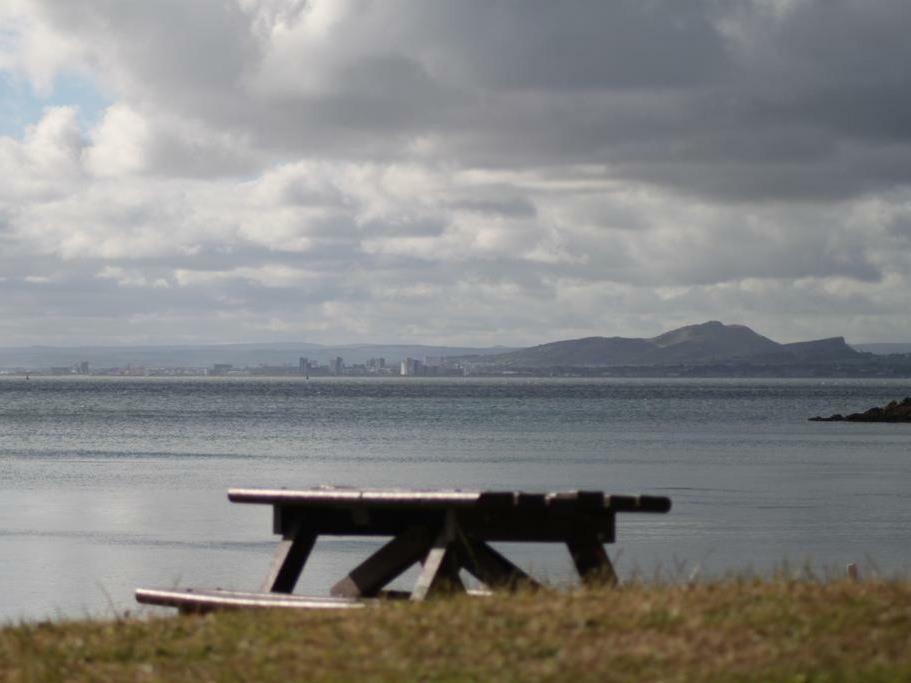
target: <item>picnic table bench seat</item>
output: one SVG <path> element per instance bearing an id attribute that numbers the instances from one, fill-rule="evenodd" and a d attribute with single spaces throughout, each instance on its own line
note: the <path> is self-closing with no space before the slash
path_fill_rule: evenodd
<path id="1" fill-rule="evenodd" d="M 219 589 L 137 589 L 135 596 L 137 602 L 143 604 L 177 608 L 181 613 L 202 613 L 222 609 L 277 608 L 312 609 L 343 609 L 362 608 L 368 605 L 368 601 L 349 598 L 333 597 L 303 596 L 290 594 L 234 591 Z"/>
<path id="2" fill-rule="evenodd" d="M 480 591 L 538 585 L 534 579 L 488 544 L 492 542 L 557 542 L 565 544 L 582 581 L 614 583 L 618 580 L 603 545 L 615 541 L 615 518 L 618 513 L 667 513 L 672 501 L 662 496 L 607 495 L 598 491 L 535 493 L 507 491 L 419 491 L 346 489 L 333 487 L 301 490 L 230 488 L 227 498 L 235 503 L 272 505 L 274 532 L 282 538 L 260 593 L 218 590 L 137 589 L 136 598 L 141 603 L 176 607 L 184 613 L 222 608 L 271 607 L 322 609 L 343 609 L 366 606 L 372 598 L 402 595 L 384 588 L 411 566 L 420 562 L 421 568 L 415 587 L 403 596 L 418 601 L 438 592 L 467 591 L 459 575 L 464 569 L 483 585 Z M 392 538 L 331 587 L 331 597 L 319 598 L 291 595 L 319 535 Z"/>

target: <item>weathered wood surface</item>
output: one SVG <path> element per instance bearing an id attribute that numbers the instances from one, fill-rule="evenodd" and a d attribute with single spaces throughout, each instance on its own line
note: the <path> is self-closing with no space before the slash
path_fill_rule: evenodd
<path id="1" fill-rule="evenodd" d="M 670 499 L 658 496 L 615 496 L 596 491 L 537 493 L 502 491 L 416 491 L 321 488 L 301 490 L 269 489 L 229 489 L 228 497 L 232 502 L 273 505 L 274 532 L 283 536 L 263 586 L 264 593 L 242 593 L 234 591 L 153 590 L 141 589 L 135 594 L 138 602 L 176 607 L 184 612 L 247 607 L 290 607 L 319 609 L 364 606 L 362 599 L 395 593 L 384 588 L 415 563 L 421 563 L 420 575 L 408 598 L 419 601 L 437 593 L 467 590 L 459 574 L 465 570 L 491 589 L 539 586 L 535 581 L 487 543 L 492 542 L 558 542 L 566 545 L 582 581 L 616 583 L 617 578 L 603 544 L 615 541 L 615 517 L 620 512 L 665 513 L 672 507 Z M 319 535 L 393 537 L 332 587 L 332 598 L 307 598 L 291 594 Z"/>
<path id="2" fill-rule="evenodd" d="M 567 539 L 566 544 L 578 573 L 583 582 L 588 584 L 605 583 L 613 585 L 617 583 L 617 577 L 602 543 L 596 538 L 592 536 L 577 536 Z"/>
<path id="3" fill-rule="evenodd" d="M 596 491 L 537 493 L 498 491 L 471 492 L 453 491 L 436 492 L 420 491 L 362 491 L 343 489 L 279 490 L 271 489 L 231 489 L 228 495 L 231 502 L 273 505 L 274 514 L 274 532 L 293 539 L 300 524 L 306 525 L 321 535 L 352 536 L 398 536 L 419 522 L 432 526 L 440 525 L 447 511 L 455 512 L 459 528 L 467 535 L 484 541 L 559 542 L 576 533 L 594 534 L 603 543 L 614 542 L 615 513 L 626 512 L 664 513 L 670 509 L 670 499 L 657 496 L 608 496 Z"/>
<path id="4" fill-rule="evenodd" d="M 440 526 L 432 545 L 426 553 L 422 561 L 422 569 L 411 594 L 411 601 L 421 601 L 433 594 L 457 591 L 464 592 L 465 587 L 459 576 L 460 566 L 458 559 L 456 542 L 459 531 L 457 525 L 454 511 L 450 510 Z"/>
<path id="5" fill-rule="evenodd" d="M 385 586 L 411 566 L 425 557 L 434 540 L 432 530 L 424 525 L 414 526 L 392 539 L 355 568 L 345 577 L 334 585 L 330 591 L 333 596 L 350 597 L 374 596 Z"/>
<path id="6" fill-rule="evenodd" d="M 540 586 L 535 580 L 486 543 L 470 539 L 462 539 L 462 545 L 460 555 L 460 562 L 467 571 L 484 584 L 492 588 L 506 588 L 510 589 L 522 586 L 535 588 Z"/>
<path id="7" fill-rule="evenodd" d="M 436 507 L 445 508 L 460 505 L 470 506 L 477 503 L 481 494 L 477 492 L 440 491 L 359 490 L 335 488 L 324 488 L 300 490 L 272 489 L 244 489 L 237 488 L 228 490 L 229 501 L 240 503 L 321 506 L 379 506 Z"/>
<path id="8" fill-rule="evenodd" d="M 468 536 L 486 541 L 521 542 L 560 542 L 581 530 L 594 534 L 605 543 L 613 542 L 615 534 L 615 513 L 605 509 L 598 511 L 575 511 L 542 507 L 525 509 L 513 508 L 498 510 L 478 508 L 457 508 L 453 510 L 460 529 Z M 301 524 L 311 527 L 320 535 L 336 536 L 381 537 L 398 536 L 416 524 L 432 527 L 439 526 L 445 517 L 446 509 L 351 508 L 341 507 L 316 508 L 293 506 L 276 506 L 274 513 L 274 532 L 286 538 L 294 537 L 294 528 Z"/>
<path id="9" fill-rule="evenodd" d="M 263 591 L 279 593 L 291 593 L 316 542 L 317 534 L 309 529 L 297 528 L 296 533 L 289 538 L 285 538 L 280 542 L 273 559 L 272 565 L 262 587 Z"/>
<path id="10" fill-rule="evenodd" d="M 312 597 L 274 593 L 256 593 L 215 589 L 207 590 L 183 589 L 136 589 L 135 596 L 137 603 L 177 608 L 183 613 L 199 613 L 227 609 L 271 608 L 312 609 L 342 609 L 363 608 L 368 604 L 363 601 L 334 597 Z"/>
<path id="11" fill-rule="evenodd" d="M 378 596 L 388 584 L 414 564 L 420 562 L 422 569 L 410 598 L 418 600 L 444 590 L 466 590 L 458 573 L 464 569 L 490 588 L 536 587 L 538 583 L 495 550 L 487 542 L 564 542 L 582 581 L 616 583 L 618 578 L 603 545 L 615 541 L 615 517 L 620 512 L 666 513 L 671 507 L 671 499 L 659 496 L 606 495 L 599 491 L 573 491 L 546 493 L 502 491 L 421 491 L 324 488 L 300 489 L 230 489 L 228 495 L 231 502 L 273 505 L 274 531 L 284 537 L 275 566 L 292 579 L 284 582 L 276 580 L 274 567 L 265 587 L 290 592 L 302 566 L 289 560 L 279 562 L 283 552 L 291 558 L 290 545 L 304 530 L 317 535 L 362 536 L 393 536 L 391 540 L 335 584 L 330 591 L 335 596 L 353 598 Z"/>
<path id="12" fill-rule="evenodd" d="M 433 509 L 447 509 L 465 507 L 519 508 L 554 507 L 621 512 L 645 512 L 664 513 L 670 511 L 671 499 L 661 496 L 606 495 L 598 491 L 574 491 L 550 493 L 535 493 L 500 491 L 421 491 L 391 490 L 361 490 L 334 488 L 323 488 L 299 490 L 234 488 L 228 491 L 228 497 L 231 502 L 304 507 L 387 507 Z"/>

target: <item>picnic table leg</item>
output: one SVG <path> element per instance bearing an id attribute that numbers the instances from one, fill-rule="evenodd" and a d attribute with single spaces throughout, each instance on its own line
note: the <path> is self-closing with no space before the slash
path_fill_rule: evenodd
<path id="1" fill-rule="evenodd" d="M 502 587 L 513 588 L 520 584 L 536 588 L 541 586 L 535 580 L 485 542 L 467 538 L 461 538 L 460 561 L 467 571 L 488 586 L 492 588 Z"/>
<path id="2" fill-rule="evenodd" d="M 423 563 L 423 567 L 410 597 L 411 601 L 421 601 L 432 595 L 443 592 L 456 591 L 464 591 L 465 587 L 458 575 L 460 567 L 456 557 L 455 549 L 451 543 L 440 543 L 430 549 Z"/>
<path id="3" fill-rule="evenodd" d="M 602 584 L 614 585 L 618 583 L 616 574 L 602 543 L 595 535 L 591 534 L 568 539 L 566 543 L 573 561 L 583 583 L 590 584 Z"/>
<path id="4" fill-rule="evenodd" d="M 375 596 L 383 587 L 425 556 L 433 542 L 433 531 L 424 525 L 415 525 L 391 540 L 354 569 L 344 578 L 335 584 L 330 591 L 331 595 L 339 597 L 364 597 Z"/>
<path id="5" fill-rule="evenodd" d="M 289 538 L 284 538 L 280 543 L 273 559 L 272 565 L 262 587 L 263 592 L 292 593 L 295 586 L 312 549 L 315 543 L 317 535 L 311 531 L 297 528 Z"/>
<path id="6" fill-rule="evenodd" d="M 450 591 L 465 591 L 465 587 L 459 576 L 460 565 L 456 545 L 456 538 L 457 532 L 454 514 L 450 510 L 446 516 L 443 527 L 423 560 L 421 572 L 410 597 L 411 601 L 421 601 L 435 593 Z"/>

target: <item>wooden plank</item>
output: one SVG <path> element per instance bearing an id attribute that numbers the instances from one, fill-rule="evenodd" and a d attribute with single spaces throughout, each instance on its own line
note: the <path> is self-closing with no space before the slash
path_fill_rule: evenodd
<path id="1" fill-rule="evenodd" d="M 135 599 L 142 604 L 178 608 L 182 613 L 205 612 L 222 609 L 268 608 L 319 609 L 343 609 L 362 608 L 367 604 L 362 601 L 323 597 L 314 597 L 269 593 L 255 593 L 215 589 L 209 590 L 185 589 L 181 590 L 139 589 L 135 593 Z"/>
<path id="2" fill-rule="evenodd" d="M 485 508 L 495 508 L 499 509 L 513 507 L 516 503 L 516 493 L 511 491 L 485 491 L 480 493 L 478 500 L 478 506 Z"/>
<path id="3" fill-rule="evenodd" d="M 533 502 L 537 505 L 542 498 L 576 501 L 585 507 L 589 506 L 590 501 L 604 499 L 606 504 L 633 511 L 668 511 L 670 502 L 667 497 L 642 495 L 607 495 L 599 491 L 574 491 L 543 493 L 500 491 L 463 491 L 457 490 L 439 491 L 385 490 L 325 488 L 294 490 L 290 489 L 259 489 L 233 488 L 228 491 L 229 501 L 241 503 L 295 505 L 351 504 L 355 505 L 390 504 L 427 505 L 439 504 L 452 505 L 469 505 L 481 502 L 517 503 L 523 505 Z"/>
<path id="4" fill-rule="evenodd" d="M 228 491 L 229 501 L 237 503 L 264 504 L 307 507 L 341 506 L 356 507 L 380 507 L 385 506 L 408 507 L 437 507 L 470 506 L 476 504 L 482 493 L 475 491 L 423 491 L 324 489 L 289 490 L 281 489 L 249 489 L 233 488 Z"/>
<path id="5" fill-rule="evenodd" d="M 568 539 L 566 543 L 575 566 L 583 582 L 589 584 L 604 583 L 614 585 L 619 581 L 602 543 L 595 536 L 589 535 L 587 536 L 578 536 Z"/>
<path id="6" fill-rule="evenodd" d="M 472 505 L 477 503 L 482 494 L 476 491 L 465 492 L 461 491 L 376 491 L 366 490 L 362 493 L 361 500 L 363 504 L 392 505 L 398 505 L 435 506 L 440 504 L 448 506 Z"/>
<path id="7" fill-rule="evenodd" d="M 461 538 L 459 542 L 459 562 L 465 569 L 479 580 L 491 588 L 507 588 L 512 589 L 519 586 L 540 587 L 540 585 L 526 573 L 486 543 L 468 538 Z"/>
<path id="8" fill-rule="evenodd" d="M 567 537 L 579 534 L 594 534 L 608 541 L 612 538 L 615 514 L 605 509 L 590 513 L 555 509 L 533 503 L 529 507 L 487 512 L 479 509 L 456 511 L 459 527 L 469 538 L 490 542 L 564 542 Z"/>
<path id="9" fill-rule="evenodd" d="M 661 496 L 648 496 L 646 495 L 634 496 L 610 495 L 605 498 L 605 506 L 614 512 L 668 513 L 671 508 L 671 499 Z"/>
<path id="10" fill-rule="evenodd" d="M 423 563 L 422 570 L 411 593 L 411 601 L 422 601 L 434 595 L 459 591 L 464 593 L 465 587 L 459 576 L 459 566 L 454 545 L 450 542 L 436 543 L 428 553 Z"/>
<path id="11" fill-rule="evenodd" d="M 266 489 L 232 488 L 228 490 L 228 501 L 240 503 L 268 504 L 307 501 L 319 502 L 324 500 L 333 501 L 356 501 L 361 497 L 362 491 L 358 489 L 324 488 L 296 490 L 292 489 Z"/>
<path id="12" fill-rule="evenodd" d="M 425 525 L 414 525 L 387 543 L 360 564 L 331 588 L 330 592 L 333 596 L 356 597 L 376 595 L 382 588 L 426 555 L 433 542 L 434 536 L 433 531 Z"/>
<path id="13" fill-rule="evenodd" d="M 586 510 L 603 508 L 605 504 L 605 495 L 603 491 L 585 490 L 581 490 L 577 492 L 578 504 L 580 508 Z"/>
<path id="14" fill-rule="evenodd" d="M 299 577 L 316 541 L 317 534 L 309 529 L 298 527 L 299 531 L 289 538 L 284 538 L 279 544 L 275 554 L 269 571 L 262 585 L 262 590 L 277 593 L 292 593 Z"/>
<path id="15" fill-rule="evenodd" d="M 454 509 L 460 528 L 470 537 L 488 541 L 543 542 L 561 542 L 578 531 L 596 533 L 606 542 L 612 541 L 614 513 L 606 509 L 591 512 L 563 511 L 547 507 L 522 509 L 516 507 L 500 508 L 473 507 Z M 322 536 L 395 537 L 416 524 L 432 525 L 441 524 L 447 510 L 434 508 L 402 509 L 383 507 L 360 510 L 369 513 L 368 520 L 357 520 L 353 515 L 354 510 L 342 508 L 301 509 L 291 507 L 282 509 L 277 530 L 284 535 L 291 535 L 296 524 L 304 524 Z"/>
<path id="16" fill-rule="evenodd" d="M 517 507 L 523 510 L 542 510 L 546 509 L 547 503 L 547 494 L 541 493 L 536 493 L 518 492 L 515 496 Z"/>
<path id="17" fill-rule="evenodd" d="M 603 492 L 597 491 L 568 491 L 547 494 L 546 498 L 548 506 L 552 509 L 568 512 L 572 512 L 577 510 L 596 511 L 604 508 L 604 503 L 605 497 Z"/>
<path id="18" fill-rule="evenodd" d="M 496 505 L 502 507 L 516 506 L 525 509 L 547 506 L 558 506 L 565 509 L 574 508 L 587 511 L 604 507 L 616 512 L 668 512 L 672 504 L 669 498 L 661 496 L 606 495 L 599 491 L 573 491 L 549 493 L 536 493 L 501 491 L 437 491 L 369 490 L 322 488 L 298 490 L 233 488 L 228 491 L 228 499 L 235 502 L 306 508 L 335 507 L 361 507 L 446 508 Z"/>

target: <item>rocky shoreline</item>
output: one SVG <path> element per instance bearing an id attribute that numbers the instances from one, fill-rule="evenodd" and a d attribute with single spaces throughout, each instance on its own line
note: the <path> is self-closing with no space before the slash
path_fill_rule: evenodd
<path id="1" fill-rule="evenodd" d="M 847 415 L 836 414 L 828 417 L 817 416 L 808 419 L 811 421 L 833 422 L 840 421 L 863 422 L 911 422 L 911 397 L 907 397 L 900 401 L 893 401 L 884 407 L 874 407 L 862 413 L 855 413 Z"/>

